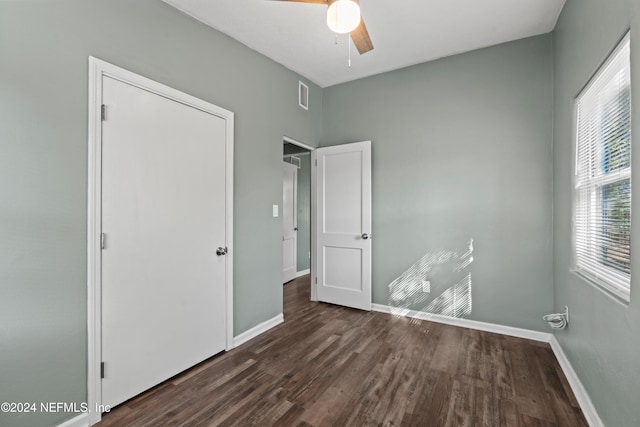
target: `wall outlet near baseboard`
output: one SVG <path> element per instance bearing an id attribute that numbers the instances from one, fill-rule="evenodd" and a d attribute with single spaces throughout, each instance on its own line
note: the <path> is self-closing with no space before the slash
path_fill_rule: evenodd
<path id="1" fill-rule="evenodd" d="M 422 291 L 426 293 L 430 293 L 431 291 L 431 284 L 429 280 L 422 280 L 421 283 L 422 287 Z"/>

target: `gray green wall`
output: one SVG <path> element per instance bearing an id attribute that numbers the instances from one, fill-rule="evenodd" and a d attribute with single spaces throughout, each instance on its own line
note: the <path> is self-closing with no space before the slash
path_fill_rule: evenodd
<path id="1" fill-rule="evenodd" d="M 439 60 L 331 87 L 323 91 L 322 146 L 372 139 L 373 255 L 373 303 L 396 305 L 417 310 L 442 312 L 455 291 L 456 296 L 466 275 L 470 273 L 472 308 L 467 318 L 510 326 L 546 331 L 548 327 L 540 318 L 553 307 L 552 248 L 552 37 L 544 35 Z M 422 291 L 416 271 L 426 271 L 433 290 L 428 296 Z M 469 239 L 473 239 L 473 262 L 466 267 L 463 262 Z"/>
<path id="2" fill-rule="evenodd" d="M 297 202 L 297 222 L 298 226 L 297 253 L 297 271 L 299 272 L 310 269 L 310 262 L 309 253 L 311 249 L 311 182 L 311 155 L 300 156 L 301 162 L 301 167 L 298 171 Z"/>
<path id="3" fill-rule="evenodd" d="M 310 108 L 308 113 L 297 106 L 298 75 L 157 0 L 60 0 L 0 1 L 0 301 L 0 401 L 86 401 L 86 305 L 87 119 L 88 55 L 92 55 L 235 112 L 234 330 L 237 334 L 282 312 L 281 275 L 281 218 L 271 217 L 271 204 L 282 204 L 282 138 L 284 134 L 316 146 L 321 130 L 321 89 L 310 82 Z M 62 414 L 10 416 L 0 413 L 0 425 L 37 426 L 54 425 L 72 416 Z"/>
<path id="4" fill-rule="evenodd" d="M 634 255 L 632 263 L 631 304 L 627 306 L 615 300 L 571 272 L 571 213 L 574 134 L 574 99 L 630 27 L 632 31 L 632 115 L 634 148 L 632 154 L 632 166 L 634 170 L 632 208 L 633 221 L 632 253 L 640 254 L 640 185 L 635 177 L 640 169 L 640 151 L 636 148 L 640 137 L 640 16 L 640 2 L 636 0 L 567 0 L 554 34 L 554 84 L 555 88 L 554 115 L 554 299 L 557 310 L 569 305 L 571 322 L 567 330 L 558 332 L 556 336 L 581 380 L 605 425 L 613 427 L 640 426 L 640 367 L 638 356 L 640 352 L 640 277 L 637 273 L 640 258 Z"/>

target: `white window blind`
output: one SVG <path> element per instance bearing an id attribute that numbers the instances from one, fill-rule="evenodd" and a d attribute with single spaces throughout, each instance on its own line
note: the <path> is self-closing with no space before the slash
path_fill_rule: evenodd
<path id="1" fill-rule="evenodd" d="M 630 82 L 630 39 L 628 34 L 589 84 L 576 99 L 577 123 L 577 136 L 574 205 L 574 257 L 576 270 L 609 291 L 628 301 L 630 294 L 631 260 L 630 246 L 631 228 L 631 105 Z"/>

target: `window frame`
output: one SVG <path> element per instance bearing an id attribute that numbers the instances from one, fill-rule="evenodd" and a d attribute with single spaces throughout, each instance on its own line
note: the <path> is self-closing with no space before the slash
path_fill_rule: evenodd
<path id="1" fill-rule="evenodd" d="M 580 102 L 593 86 L 598 83 L 600 78 L 626 47 L 631 44 L 630 31 L 628 31 L 591 77 L 588 82 L 574 99 L 574 119 L 573 123 L 574 141 L 573 153 L 574 157 L 572 184 L 572 256 L 571 271 L 577 274 L 584 279 L 627 303 L 630 303 L 630 291 L 631 279 L 633 271 L 628 275 L 602 263 L 587 266 L 579 265 L 577 253 L 577 241 L 579 224 L 577 218 L 577 212 L 580 207 L 580 200 L 579 193 L 585 184 L 579 186 L 579 169 L 580 137 L 579 106 Z M 589 179 L 590 197 L 592 201 L 588 203 L 589 214 L 597 218 L 603 212 L 598 210 L 597 205 L 598 189 L 602 189 L 606 185 L 623 182 L 628 179 L 631 190 L 630 198 L 633 194 L 632 165 L 631 154 L 633 150 L 631 140 L 629 166 L 611 173 L 602 174 Z M 585 237 L 590 240 L 588 247 L 589 251 L 599 251 L 595 243 L 592 233 L 585 233 Z M 631 245 L 633 224 L 630 217 L 630 247 Z M 588 228 L 599 219 L 589 219 L 587 223 Z M 603 144 L 599 140 L 597 150 L 603 149 Z M 631 112 L 633 107 L 633 101 L 631 96 L 629 100 Z M 615 282 L 608 280 L 604 276 L 608 276 L 614 278 Z M 619 282 L 625 282 L 625 286 L 621 286 Z"/>

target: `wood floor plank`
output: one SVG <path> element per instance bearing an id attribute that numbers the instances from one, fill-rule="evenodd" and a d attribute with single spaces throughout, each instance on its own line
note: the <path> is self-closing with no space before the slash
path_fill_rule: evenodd
<path id="1" fill-rule="evenodd" d="M 440 370 L 454 376 L 458 373 L 458 369 L 462 359 L 458 356 L 466 354 L 463 352 L 459 351 L 462 343 L 462 336 L 464 332 L 464 328 L 459 328 L 448 325 L 442 325 L 442 335 L 438 342 L 436 351 L 433 357 L 431 364 L 432 369 Z"/>
<path id="2" fill-rule="evenodd" d="M 511 356 L 506 347 L 506 337 L 500 336 L 495 334 L 491 334 L 490 339 L 490 354 L 489 358 L 491 378 L 493 378 L 493 391 L 496 398 L 505 399 L 513 399 L 515 396 L 515 389 L 513 376 L 514 372 L 511 362 Z"/>
<path id="3" fill-rule="evenodd" d="M 104 416 L 99 427 L 118 426 L 282 426 L 316 427 L 325 426 L 450 426 L 517 427 L 540 426 L 584 427 L 588 425 L 563 373 L 548 344 L 376 312 L 368 312 L 309 301 L 310 277 L 304 276 L 284 285 L 284 323 L 232 350 L 213 357 L 115 408 Z"/>
<path id="4" fill-rule="evenodd" d="M 511 360 L 513 365 L 512 368 L 518 373 L 514 377 L 516 391 L 516 395 L 513 400 L 516 404 L 518 408 L 518 412 L 536 419 L 547 421 L 553 423 L 557 421 L 550 401 L 539 371 L 536 367 L 535 358 L 533 351 L 534 347 L 529 345 L 526 340 L 513 338 L 509 340 Z"/>
<path id="5" fill-rule="evenodd" d="M 490 386 L 474 386 L 476 395 L 475 400 L 474 415 L 474 425 L 478 427 L 491 427 L 499 424 L 498 412 L 496 406 L 496 401 L 494 400 L 493 391 Z"/>
<path id="6" fill-rule="evenodd" d="M 432 419 L 434 415 L 428 411 L 432 401 L 439 390 L 437 386 L 441 379 L 441 372 L 425 368 L 415 381 L 415 389 L 412 395 L 404 416 L 403 415 L 402 425 L 418 425 L 426 419 Z M 434 426 L 436 424 L 434 419 Z"/>
<path id="7" fill-rule="evenodd" d="M 500 399 L 498 404 L 499 404 L 499 426 L 519 427 L 521 426 L 520 417 L 517 410 L 517 406 L 509 399 Z"/>
<path id="8" fill-rule="evenodd" d="M 444 425 L 448 427 L 470 427 L 472 424 L 474 410 L 472 409 L 475 405 L 475 396 L 473 392 L 473 386 L 454 380 L 451 392 L 451 397 L 448 403 L 448 409 L 446 419 Z"/>

